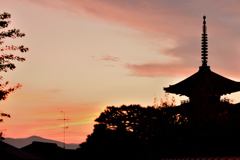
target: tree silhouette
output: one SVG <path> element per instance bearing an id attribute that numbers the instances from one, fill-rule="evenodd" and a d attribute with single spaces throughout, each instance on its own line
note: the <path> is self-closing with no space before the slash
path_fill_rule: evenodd
<path id="1" fill-rule="evenodd" d="M 4 43 L 6 38 L 10 38 L 14 39 L 17 38 L 21 38 L 25 36 L 25 34 L 20 32 L 20 30 L 18 29 L 12 29 L 8 30 L 6 29 L 9 25 L 12 22 L 8 20 L 12 17 L 11 16 L 9 13 L 3 12 L 5 13 L 0 14 L 0 29 L 2 29 L 2 31 L 0 33 L 0 43 L 1 47 L 0 49 L 1 53 L 0 58 L 0 72 L 7 72 L 16 68 L 15 63 L 14 65 L 13 61 L 17 61 L 21 62 L 25 61 L 25 58 L 12 54 L 13 51 L 20 51 L 21 53 L 28 52 L 26 51 L 30 50 L 22 45 L 18 46 L 14 45 L 9 45 L 3 46 Z M 18 84 L 16 86 L 8 88 L 6 88 L 9 82 L 10 81 L 2 82 L 4 77 L 0 76 L 1 83 L 0 86 L 0 101 L 5 100 L 10 93 L 15 91 L 15 90 L 20 88 L 21 86 L 22 85 Z M 10 115 L 5 113 L 0 113 L 0 116 L 3 117 L 9 117 L 10 119 Z M 0 118 L 0 122 L 3 122 L 3 120 L 4 119 Z M 2 140 L 2 133 L 0 133 L 0 137 Z"/>
<path id="2" fill-rule="evenodd" d="M 106 108 L 95 121 L 98 123 L 94 125 L 94 130 L 92 134 L 88 136 L 86 142 L 82 143 L 79 150 L 83 159 L 149 159 L 156 154 L 158 154 L 160 147 L 167 145 L 171 141 L 175 139 L 174 143 L 177 143 L 177 130 L 180 124 L 184 125 L 186 123 L 182 117 L 174 112 L 174 101 L 168 102 L 161 100 L 161 106 L 156 107 L 153 106 L 143 107 L 139 105 L 128 105 L 130 106 L 123 105 L 119 107 L 111 106 L 106 107 Z M 117 157 L 111 158 L 115 155 L 119 155 Z M 162 150 L 165 151 L 166 149 L 162 147 Z"/>
<path id="3" fill-rule="evenodd" d="M 240 130 L 240 104 L 231 104 L 229 100 L 224 99 L 220 102 L 214 105 L 202 106 L 193 106 L 189 103 L 186 103 L 179 106 L 174 105 L 175 100 L 165 97 L 165 100 L 160 99 L 160 106 L 150 107 L 152 106 L 144 107 L 137 105 L 123 105 L 119 107 L 112 106 L 108 106 L 95 120 L 94 130 L 92 134 L 88 136 L 86 142 L 80 144 L 79 152 L 83 159 L 158 159 L 162 157 L 207 156 L 239 156 Z M 113 156 L 118 155 L 117 158 Z"/>

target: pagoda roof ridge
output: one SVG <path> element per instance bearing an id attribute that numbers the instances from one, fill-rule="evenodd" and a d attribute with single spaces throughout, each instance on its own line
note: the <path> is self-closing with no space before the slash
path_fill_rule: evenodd
<path id="1" fill-rule="evenodd" d="M 170 85 L 169 87 L 165 87 L 164 90 L 169 93 L 173 93 L 188 96 L 188 97 L 194 94 L 192 93 L 198 91 L 196 92 L 202 91 L 209 94 L 216 94 L 221 95 L 228 94 L 234 92 L 236 92 L 240 90 L 240 82 L 237 82 L 222 76 L 212 71 L 211 71 L 209 66 L 204 66 L 206 67 L 200 66 L 198 72 L 174 85 Z"/>

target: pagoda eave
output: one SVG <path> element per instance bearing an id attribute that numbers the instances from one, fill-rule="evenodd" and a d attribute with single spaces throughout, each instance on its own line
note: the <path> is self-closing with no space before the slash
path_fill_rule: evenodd
<path id="1" fill-rule="evenodd" d="M 210 67 L 205 68 L 200 67 L 199 71 L 191 76 L 180 82 L 174 85 L 170 85 L 169 87 L 165 87 L 163 88 L 167 93 L 171 93 L 188 96 L 189 97 L 197 92 L 200 94 L 202 93 L 206 94 L 222 96 L 221 95 L 229 94 L 231 93 L 240 91 L 240 82 L 236 82 L 220 75 L 210 70 Z"/>

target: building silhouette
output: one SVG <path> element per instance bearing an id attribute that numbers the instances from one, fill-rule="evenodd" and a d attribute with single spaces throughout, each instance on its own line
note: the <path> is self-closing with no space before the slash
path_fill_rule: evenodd
<path id="1" fill-rule="evenodd" d="M 183 103 L 189 103 L 193 106 L 207 106 L 216 104 L 220 102 L 220 98 L 222 95 L 229 94 L 235 92 L 240 91 L 240 82 L 238 82 L 231 80 L 216 73 L 212 71 L 211 72 L 210 66 L 207 65 L 208 59 L 208 40 L 207 35 L 206 20 L 206 16 L 204 16 L 203 19 L 203 27 L 201 55 L 202 62 L 202 66 L 199 67 L 199 71 L 194 74 L 191 76 L 178 83 L 165 88 L 163 89 L 168 93 L 172 93 L 189 97 L 189 100 L 188 100 L 184 102 L 183 100 Z"/>
<path id="2" fill-rule="evenodd" d="M 6 143 L 2 141 L 0 141 L 0 160 L 40 160 L 42 159 L 33 154 L 31 154 L 28 152 L 22 150 Z"/>
<path id="3" fill-rule="evenodd" d="M 175 155 L 175 157 L 187 157 L 191 156 L 196 157 L 205 156 L 203 157 L 240 156 L 239 152 L 240 148 L 239 146 L 240 138 L 240 103 L 232 104 L 227 100 L 221 100 L 220 96 L 240 91 L 240 82 L 233 81 L 212 71 L 208 65 L 208 44 L 206 24 L 206 18 L 204 15 L 203 20 L 203 27 L 201 55 L 202 64 L 197 72 L 189 77 L 173 85 L 163 88 L 168 93 L 172 93 L 189 97 L 189 99 L 181 102 L 181 105 L 174 107 L 168 107 L 166 111 L 179 116 L 180 124 L 175 131 L 176 144 L 173 148 L 177 146 L 175 151 L 168 155 L 169 156 Z"/>

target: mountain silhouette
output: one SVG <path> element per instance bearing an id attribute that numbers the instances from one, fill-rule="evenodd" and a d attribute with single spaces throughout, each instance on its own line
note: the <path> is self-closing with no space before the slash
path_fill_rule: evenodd
<path id="1" fill-rule="evenodd" d="M 37 136 L 30 136 L 32 137 L 24 138 L 16 138 L 18 139 L 10 138 L 5 138 L 4 142 L 9 144 L 18 148 L 21 148 L 26 146 L 30 144 L 34 141 L 50 143 L 54 143 L 58 145 L 56 146 L 63 147 L 63 142 L 55 141 L 56 140 L 47 139 Z M 67 149 L 75 149 L 79 148 L 79 144 L 75 144 L 71 143 L 72 144 L 66 144 L 65 147 Z"/>

